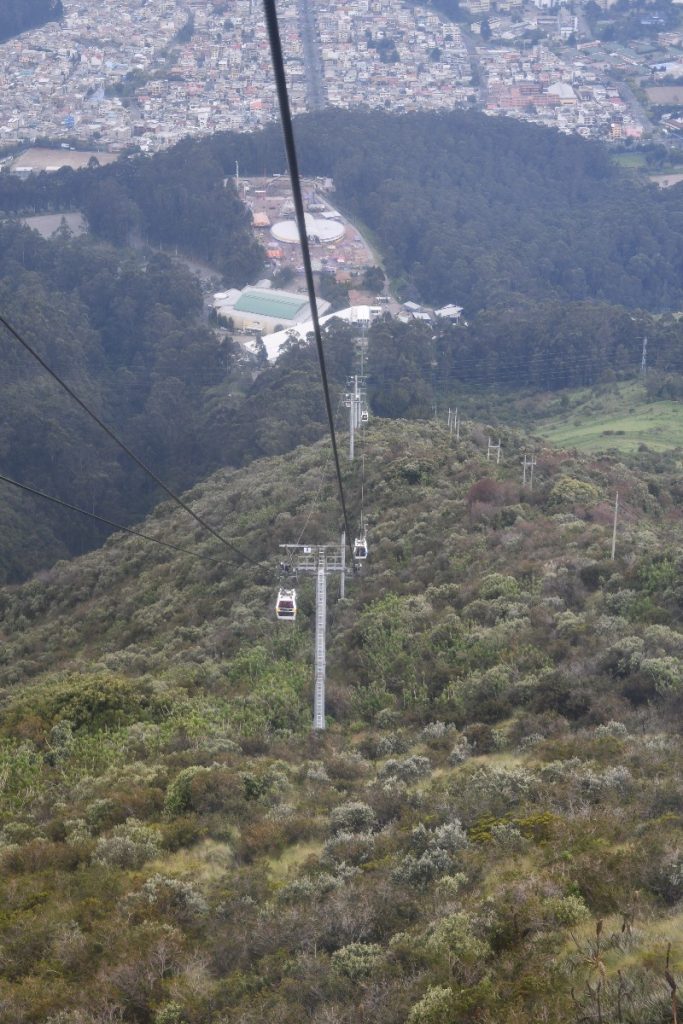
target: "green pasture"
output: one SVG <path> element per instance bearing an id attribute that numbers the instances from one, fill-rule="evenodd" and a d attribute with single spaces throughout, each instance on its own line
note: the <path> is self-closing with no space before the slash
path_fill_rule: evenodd
<path id="1" fill-rule="evenodd" d="M 644 153 L 637 151 L 635 152 L 623 152 L 611 154 L 613 162 L 623 168 L 634 170 L 643 170 L 647 168 L 646 158 Z"/>
<path id="2" fill-rule="evenodd" d="M 638 385 L 624 385 L 603 396 L 593 394 L 584 400 L 578 392 L 579 402 L 563 412 L 541 421 L 536 427 L 537 434 L 556 446 L 595 452 L 610 448 L 625 452 L 635 451 L 643 443 L 652 449 L 661 451 L 683 446 L 683 403 L 665 400 L 646 402 L 644 389 Z"/>

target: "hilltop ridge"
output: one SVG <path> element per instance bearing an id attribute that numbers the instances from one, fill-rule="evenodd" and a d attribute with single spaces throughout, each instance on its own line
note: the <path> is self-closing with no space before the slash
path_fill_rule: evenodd
<path id="1" fill-rule="evenodd" d="M 448 1024 L 452 1019 L 572 1022 L 595 1013 L 595 980 L 602 977 L 601 1013 L 644 1024 L 667 1020 L 666 947 L 672 941 L 675 977 L 681 940 L 681 618 L 679 453 L 590 456 L 544 448 L 519 432 L 502 430 L 503 462 L 486 462 L 487 427 L 467 422 L 459 445 L 436 423 L 372 420 L 366 437 L 366 505 L 370 557 L 365 570 L 348 582 L 346 600 L 330 603 L 328 732 L 311 736 L 312 588 L 302 583 L 296 625 L 274 621 L 277 544 L 302 536 L 313 543 L 335 539 L 340 524 L 336 494 L 329 474 L 315 502 L 329 454 L 324 442 L 214 475 L 185 496 L 199 512 L 253 558 L 257 565 L 206 562 L 116 535 L 103 548 L 0 592 L 0 883 L 5 966 L 0 983 L 2 1013 L 17 1024 L 99 1024 L 118 1019 L 142 1024 L 235 1024 L 341 1020 L 356 1024 Z M 143 530 L 220 560 L 223 554 L 181 511 L 163 504 L 144 523 Z M 533 491 L 521 488 L 520 458 L 533 447 L 538 457 Z M 614 491 L 619 488 L 621 513 L 615 562 L 609 559 Z M 359 459 L 344 474 L 356 521 Z"/>
<path id="2" fill-rule="evenodd" d="M 638 557 L 658 554 L 661 545 L 673 544 L 672 524 L 677 527 L 677 452 L 662 453 L 649 462 L 658 482 L 649 489 L 642 476 L 614 453 L 591 456 L 545 449 L 539 457 L 533 492 L 521 490 L 521 453 L 539 445 L 514 430 L 503 431 L 503 460 L 500 467 L 486 461 L 486 429 L 473 423 L 458 446 L 438 424 L 376 419 L 367 433 L 365 511 L 372 537 L 372 561 L 350 589 L 344 607 L 373 599 L 384 590 L 413 593 L 431 584 L 459 585 L 475 564 L 480 574 L 523 563 L 526 574 L 542 572 L 546 557 L 604 562 L 609 556 L 612 520 L 609 510 L 617 487 L 621 492 L 620 553 Z M 11 639 L 20 637 L 25 652 L 45 646 L 40 662 L 29 661 L 28 674 L 68 664 L 68 657 L 85 646 L 94 655 L 142 645 L 155 668 L 167 666 L 169 636 L 177 625 L 193 625 L 203 639 L 192 646 L 192 660 L 215 657 L 205 636 L 218 621 L 230 635 L 236 612 L 253 623 L 237 636 L 258 639 L 271 630 L 270 615 L 279 544 L 299 539 L 316 543 L 334 541 L 340 530 L 340 515 L 328 465 L 320 499 L 316 499 L 327 457 L 327 441 L 280 456 L 258 460 L 243 470 L 221 470 L 187 493 L 185 499 L 259 565 L 253 567 L 227 552 L 170 503 L 161 503 L 141 531 L 197 552 L 198 558 L 173 553 L 130 536 L 115 535 L 100 550 L 40 573 L 26 585 L 2 590 L 3 674 L 22 679 L 22 666 L 11 657 Z M 71 642 L 45 645 L 49 629 L 63 624 L 75 618 Z M 354 514 L 358 515 L 359 460 L 345 471 Z M 572 526 L 588 532 L 564 546 L 562 539 L 577 506 L 584 516 Z M 516 529 L 514 544 L 503 528 Z M 654 523 L 661 529 L 661 539 L 651 531 Z M 666 504 L 667 483 L 674 491 Z M 436 549 L 428 537 L 440 538 Z"/>

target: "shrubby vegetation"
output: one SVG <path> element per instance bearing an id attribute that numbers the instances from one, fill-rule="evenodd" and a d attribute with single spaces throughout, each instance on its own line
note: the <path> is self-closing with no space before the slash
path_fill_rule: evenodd
<path id="1" fill-rule="evenodd" d="M 130 537 L 112 537 L 102 549 L 0 593 L 0 888 L 2 893 L 0 1007 L 15 1023 L 248 1024 L 259 1020 L 403 1024 L 547 1020 L 571 1024 L 587 1019 L 662 1024 L 672 1014 L 665 964 L 677 980 L 680 970 L 681 831 L 680 530 L 677 456 L 649 455 L 644 465 L 547 450 L 539 459 L 533 492 L 520 489 L 519 459 L 529 439 L 507 430 L 500 467 L 485 460 L 485 426 L 465 422 L 459 447 L 438 425 L 374 420 L 366 438 L 366 495 L 371 555 L 363 574 L 348 583 L 346 601 L 330 603 L 328 732 L 310 736 L 312 590 L 302 582 L 296 626 L 273 621 L 273 550 L 304 527 L 328 455 L 323 443 L 215 476 L 189 494 L 209 516 L 224 522 L 260 564 L 217 567 L 151 548 Z M 305 532 L 312 543 L 336 536 L 339 511 L 329 475 Z M 213 550 L 177 512 L 163 505 L 146 526 L 180 543 Z M 616 561 L 610 561 L 611 498 L 617 485 L 623 507 Z M 356 466 L 346 469 L 350 495 L 356 492 Z"/>

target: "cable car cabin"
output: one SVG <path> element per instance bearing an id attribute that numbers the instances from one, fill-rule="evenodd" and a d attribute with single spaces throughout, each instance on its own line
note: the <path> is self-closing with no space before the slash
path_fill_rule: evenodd
<path id="1" fill-rule="evenodd" d="M 367 409 L 363 409 L 361 412 L 361 416 L 360 418 L 362 423 L 367 423 L 369 420 L 369 414 Z"/>
<path id="2" fill-rule="evenodd" d="M 358 561 L 361 560 L 366 560 L 368 555 L 368 549 L 367 540 L 365 536 L 355 539 L 354 543 L 353 554 L 354 560 Z"/>
<path id="3" fill-rule="evenodd" d="M 276 604 L 276 616 L 278 620 L 291 621 L 295 621 L 297 608 L 296 601 L 296 590 L 292 589 L 285 589 L 281 588 L 278 592 Z"/>

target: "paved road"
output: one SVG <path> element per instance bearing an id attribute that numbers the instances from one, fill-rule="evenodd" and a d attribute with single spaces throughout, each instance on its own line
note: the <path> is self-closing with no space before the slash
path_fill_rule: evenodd
<path id="1" fill-rule="evenodd" d="M 619 80 L 617 84 L 621 96 L 629 106 L 634 117 L 642 122 L 646 130 L 652 133 L 655 138 L 660 137 L 662 134 L 660 126 L 653 123 L 647 111 L 640 102 L 627 82 L 623 80 Z"/>
<path id="2" fill-rule="evenodd" d="M 460 26 L 462 37 L 470 59 L 472 70 L 479 82 L 476 90 L 477 100 L 479 104 L 484 105 L 487 97 L 487 92 L 485 82 L 485 77 L 481 71 L 481 64 L 477 52 L 477 42 L 471 33 L 462 26 Z"/>
<path id="3" fill-rule="evenodd" d="M 319 110 L 324 108 L 327 104 L 322 61 L 313 0 L 299 0 L 299 19 L 304 55 L 307 91 L 308 110 Z"/>

